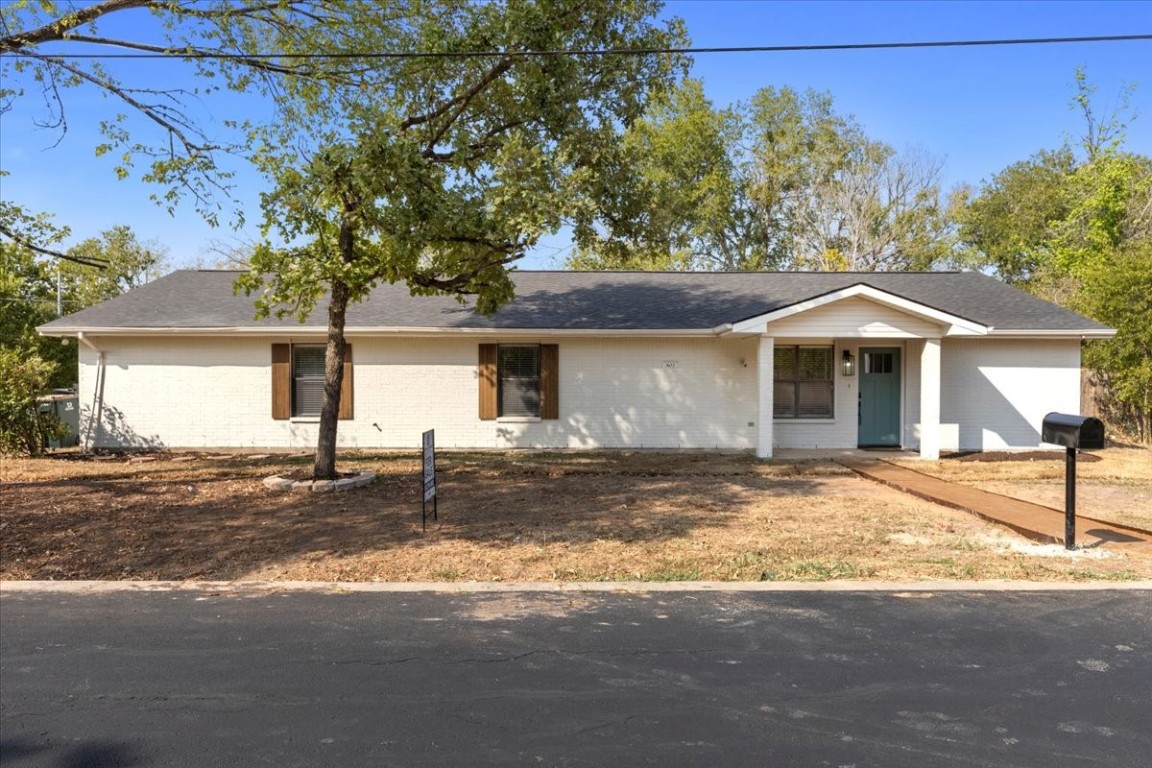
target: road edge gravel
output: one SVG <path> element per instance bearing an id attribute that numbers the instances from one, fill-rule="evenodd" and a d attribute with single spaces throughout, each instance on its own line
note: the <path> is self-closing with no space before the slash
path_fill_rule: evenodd
<path id="1" fill-rule="evenodd" d="M 166 591 L 286 593 L 291 592 L 363 593 L 405 593 L 428 592 L 453 593 L 525 593 L 606 592 L 638 593 L 667 592 L 979 592 L 1044 591 L 1133 591 L 1152 590 L 1152 580 L 1132 581 L 1053 582 L 1002 580 L 972 581 L 930 581 L 730 582 L 708 581 L 676 582 L 334 582 L 312 581 L 12 581 L 0 581 L 0 593 L 52 593 L 91 594 Z"/>

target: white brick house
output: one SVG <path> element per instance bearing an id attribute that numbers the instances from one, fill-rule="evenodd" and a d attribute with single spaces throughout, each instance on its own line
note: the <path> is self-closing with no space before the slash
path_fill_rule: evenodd
<path id="1" fill-rule="evenodd" d="M 975 273 L 624 273 L 516 272 L 517 299 L 489 319 L 446 297 L 411 297 L 403 286 L 380 286 L 367 301 L 350 309 L 346 334 L 352 350 L 338 436 L 342 447 L 412 448 L 423 430 L 435 428 L 439 446 L 469 448 L 669 448 L 746 449 L 769 458 L 775 448 L 902 447 L 934 459 L 941 451 L 1037 447 L 1041 417 L 1049 411 L 1078 412 L 1081 340 L 1113 335 L 1106 327 Z M 317 363 L 322 374 L 323 310 L 303 325 L 291 320 L 254 320 L 250 299 L 231 293 L 235 272 L 180 271 L 118 298 L 40 327 L 41 333 L 78 339 L 83 443 L 93 447 L 307 448 L 315 445 L 318 407 Z"/>

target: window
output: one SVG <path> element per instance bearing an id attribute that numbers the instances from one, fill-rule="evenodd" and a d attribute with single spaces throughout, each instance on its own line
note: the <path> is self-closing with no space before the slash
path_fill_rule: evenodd
<path id="1" fill-rule="evenodd" d="M 774 400 L 773 417 L 779 419 L 833 419 L 833 348 L 829 346 L 776 346 L 774 352 Z"/>
<path id="2" fill-rule="evenodd" d="M 498 417 L 540 417 L 540 347 L 536 345 L 498 345 Z"/>
<path id="3" fill-rule="evenodd" d="M 863 356 L 863 372 L 866 374 L 889 374 L 894 372 L 894 355 L 890 352 L 865 352 Z"/>
<path id="4" fill-rule="evenodd" d="M 285 420 L 292 418 L 315 418 L 319 416 L 322 405 L 325 379 L 325 344 L 288 344 L 272 344 L 271 372 L 272 376 L 271 404 L 272 419 Z M 346 343 L 340 401 L 338 407 L 338 418 L 344 420 L 353 419 L 353 346 Z"/>
<path id="5" fill-rule="evenodd" d="M 292 401 L 291 416 L 296 417 L 319 417 L 323 400 L 325 380 L 325 345 L 292 345 Z"/>
<path id="6" fill-rule="evenodd" d="M 559 347 L 554 344 L 480 344 L 479 349 L 479 419 L 492 420 L 499 418 L 535 418 L 550 420 L 559 418 Z"/>

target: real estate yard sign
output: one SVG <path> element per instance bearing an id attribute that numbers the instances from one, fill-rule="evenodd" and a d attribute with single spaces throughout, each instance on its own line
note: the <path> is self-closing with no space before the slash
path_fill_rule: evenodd
<path id="1" fill-rule="evenodd" d="M 434 520 L 438 520 L 435 466 L 434 429 L 423 432 L 422 439 L 423 470 L 422 475 L 423 481 L 422 486 L 423 490 L 422 499 L 422 527 L 426 532 L 426 523 L 428 515 L 428 502 L 432 501 L 432 516 Z"/>

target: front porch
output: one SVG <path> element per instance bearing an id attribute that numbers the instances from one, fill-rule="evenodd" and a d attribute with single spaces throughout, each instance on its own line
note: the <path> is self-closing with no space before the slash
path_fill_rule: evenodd
<path id="1" fill-rule="evenodd" d="M 771 459 L 779 450 L 850 451 L 868 447 L 915 450 L 922 459 L 938 460 L 942 447 L 953 447 L 955 425 L 941 425 L 942 338 L 956 336 L 982 336 L 989 330 L 984 326 L 861 284 L 734 324 L 723 333 L 757 337 L 756 371 L 757 417 L 756 454 Z"/>
<path id="2" fill-rule="evenodd" d="M 922 459 L 938 460 L 942 444 L 940 415 L 941 345 L 939 337 L 895 341 L 891 338 L 869 339 L 778 339 L 764 335 L 758 339 L 757 368 L 758 418 L 757 456 L 771 459 L 778 450 L 857 452 L 867 448 L 916 450 Z M 776 364 L 778 358 L 788 359 L 784 348 L 826 355 L 830 369 L 830 381 L 781 381 Z M 826 397 L 817 393 L 822 388 L 828 388 L 827 405 L 814 403 Z M 778 393 L 789 399 L 783 405 L 776 400 Z M 827 413 L 812 414 L 827 407 Z"/>

